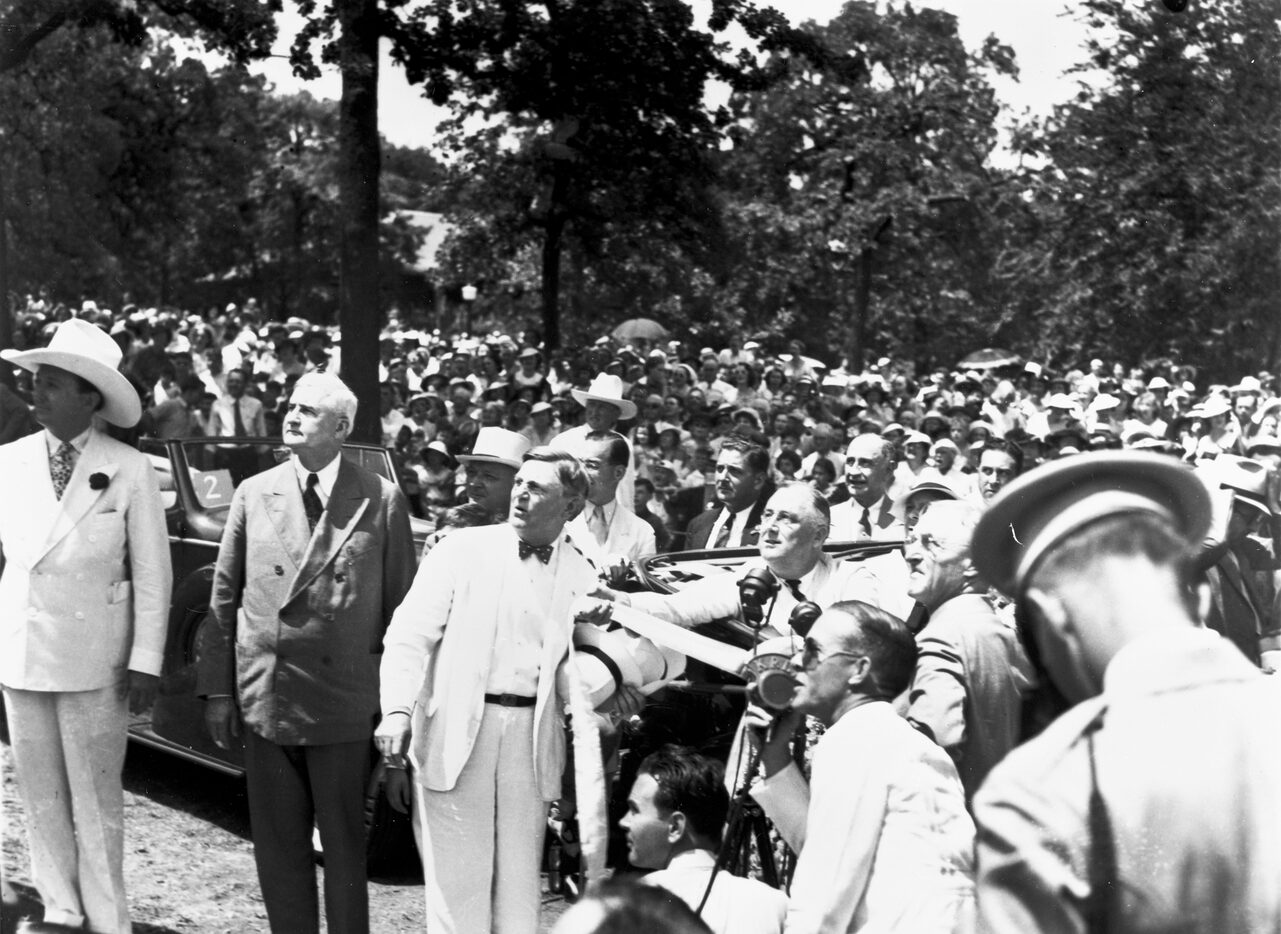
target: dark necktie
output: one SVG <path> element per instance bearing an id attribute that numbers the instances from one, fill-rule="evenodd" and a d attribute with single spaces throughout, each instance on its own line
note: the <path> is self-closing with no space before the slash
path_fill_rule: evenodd
<path id="1" fill-rule="evenodd" d="M 733 513 L 729 513 L 727 519 L 718 532 L 713 548 L 727 548 L 733 526 L 735 517 Z"/>
<path id="2" fill-rule="evenodd" d="M 872 533 L 872 528 L 870 520 L 870 507 L 864 507 L 863 510 L 860 522 L 860 526 L 863 532 L 867 537 L 871 537 Z"/>
<path id="3" fill-rule="evenodd" d="M 240 399 L 233 399 L 232 407 L 233 409 L 233 430 L 236 437 L 244 437 L 246 434 L 245 426 L 242 418 L 240 406 Z M 314 474 L 310 475 L 314 478 Z"/>
<path id="4" fill-rule="evenodd" d="M 50 472 L 56 497 L 61 500 L 74 468 L 74 449 L 70 442 L 63 441 L 50 460 Z"/>
<path id="5" fill-rule="evenodd" d="M 806 597 L 800 589 L 798 579 L 784 579 L 783 582 L 794 597 L 798 603 L 806 601 Z"/>
<path id="6" fill-rule="evenodd" d="M 324 508 L 317 491 L 318 477 L 316 473 L 309 473 L 306 482 L 306 487 L 303 493 L 303 504 L 310 529 L 314 530 L 322 514 Z"/>
<path id="7" fill-rule="evenodd" d="M 535 546 L 522 540 L 518 540 L 518 554 L 520 559 L 523 560 L 533 555 L 537 557 L 541 563 L 546 564 L 550 561 L 553 549 L 552 543 L 540 546 Z"/>

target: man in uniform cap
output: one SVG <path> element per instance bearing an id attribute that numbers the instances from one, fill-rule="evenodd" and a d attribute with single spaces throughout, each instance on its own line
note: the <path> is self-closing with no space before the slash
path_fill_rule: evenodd
<path id="1" fill-rule="evenodd" d="M 1048 465 L 1010 484 L 992 503 L 975 532 L 972 551 L 979 573 L 1019 600 L 1019 618 L 1029 647 L 1056 688 L 1077 705 L 995 767 L 976 797 L 979 927 L 987 931 L 1261 931 L 1281 928 L 1281 748 L 1273 735 L 1281 709 L 1281 683 L 1264 676 L 1228 642 L 1199 626 L 1198 596 L 1188 569 L 1211 521 L 1210 496 L 1197 476 L 1170 459 L 1134 452 L 1097 452 Z"/>
<path id="2" fill-rule="evenodd" d="M 0 447 L 0 674 L 18 788 L 26 815 L 34 884 L 44 905 L 44 922 L 108 934 L 126 934 L 130 929 L 123 874 L 123 795 L 121 777 L 126 748 L 127 708 L 139 714 L 154 701 L 163 659 L 172 575 L 165 520 L 156 474 L 146 457 L 103 432 L 102 421 L 129 429 L 142 416 L 139 395 L 118 369 L 122 354 L 116 342 L 95 325 L 74 318 L 59 325 L 48 348 L 0 354 L 6 360 L 34 373 L 34 414 L 45 430 Z"/>

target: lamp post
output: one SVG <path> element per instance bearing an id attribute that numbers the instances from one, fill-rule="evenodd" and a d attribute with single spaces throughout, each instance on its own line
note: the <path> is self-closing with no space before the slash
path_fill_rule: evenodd
<path id="1" fill-rule="evenodd" d="M 461 291 L 461 295 L 463 302 L 461 317 L 461 323 L 460 332 L 467 333 L 469 328 L 470 310 L 478 295 L 478 290 L 476 286 L 470 284 L 462 285 Z"/>

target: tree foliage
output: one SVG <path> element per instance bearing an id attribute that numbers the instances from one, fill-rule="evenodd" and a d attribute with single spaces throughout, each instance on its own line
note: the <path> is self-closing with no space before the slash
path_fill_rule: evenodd
<path id="1" fill-rule="evenodd" d="M 1029 349 L 1045 357 L 1080 358 L 1123 348 L 1132 359 L 1174 354 L 1226 377 L 1281 363 L 1281 75 L 1281 5 L 1274 0 L 1229 0 L 1197 4 L 1178 16 L 1152 4 L 1086 0 L 1083 15 L 1092 32 L 1078 94 L 1046 120 L 1026 129 L 1017 144 L 1043 166 L 1027 175 L 1030 207 L 1020 245 L 1002 257 L 1001 274 L 1021 298 L 1019 336 Z"/>
<path id="2" fill-rule="evenodd" d="M 718 286 L 715 303 L 721 318 L 744 320 L 757 329 L 824 336 L 827 349 L 846 345 L 854 358 L 867 346 L 912 357 L 941 356 L 970 340 L 1001 299 L 987 274 L 1000 226 L 993 218 L 1009 196 L 1005 180 L 990 168 L 989 157 L 996 144 L 998 105 L 988 79 L 994 74 L 1014 74 L 1013 52 L 990 38 L 977 52 L 966 51 L 953 15 L 934 9 L 850 2 L 829 25 L 806 27 L 828 52 L 826 62 L 782 54 L 775 57 L 785 77 L 763 93 L 740 93 L 733 98 L 732 148 L 724 163 L 734 253 L 729 273 Z"/>
<path id="3" fill-rule="evenodd" d="M 4 76 L 9 93 L 0 102 L 0 126 L 5 127 L 5 205 L 11 230 L 23 232 L 9 245 L 13 292 L 34 292 L 43 287 L 64 301 L 88 296 L 116 306 L 123 301 L 197 308 L 254 295 L 278 317 L 301 313 L 313 318 L 331 315 L 337 303 L 336 106 L 303 94 L 281 98 L 267 93 L 264 80 L 235 65 L 215 70 L 155 38 L 136 48 L 122 47 L 103 30 L 66 30 L 44 41 L 23 67 Z M 439 167 L 427 153 L 392 149 L 383 214 L 423 205 L 424 192 L 438 182 Z M 412 265 L 417 241 L 387 224 L 387 260 L 395 269 Z"/>
<path id="4" fill-rule="evenodd" d="M 503 279 L 499 271 L 516 257 L 539 256 L 538 292 L 547 342 L 558 343 L 562 267 L 572 290 L 569 304 L 579 312 L 604 308 L 619 314 L 652 312 L 644 303 L 678 294 L 692 268 L 709 261 L 719 246 L 719 212 L 712 183 L 719 114 L 704 104 L 708 82 L 721 79 L 743 87 L 767 80 L 751 55 L 734 53 L 717 34 L 735 22 L 767 49 L 805 41 L 774 11 L 762 11 L 744 0 L 715 0 L 708 29 L 700 28 L 685 0 L 527 0 L 462 4 L 435 0 L 409 8 L 391 3 L 383 26 L 393 41 L 393 55 L 432 99 L 454 110 L 442 141 L 457 161 L 452 191 L 458 215 L 479 221 L 494 261 L 486 278 L 507 297 L 529 284 Z M 475 265 L 475 253 L 460 242 L 454 251 L 461 264 Z M 673 249 L 679 254 L 678 268 L 651 259 Z"/>

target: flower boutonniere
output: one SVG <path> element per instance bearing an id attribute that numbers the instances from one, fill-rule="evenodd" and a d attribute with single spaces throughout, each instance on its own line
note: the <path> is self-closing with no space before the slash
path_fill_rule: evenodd
<path id="1" fill-rule="evenodd" d="M 106 489 L 110 480 L 106 474 L 99 472 L 95 472 L 89 476 L 89 485 L 92 490 L 98 491 Z"/>

